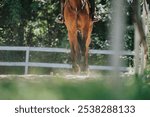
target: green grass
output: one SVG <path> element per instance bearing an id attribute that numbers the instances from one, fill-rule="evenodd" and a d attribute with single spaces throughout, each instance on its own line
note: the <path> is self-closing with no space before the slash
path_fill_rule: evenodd
<path id="1" fill-rule="evenodd" d="M 112 80 L 112 78 L 106 78 L 86 79 L 82 80 L 78 79 L 70 79 L 72 80 L 62 78 L 59 76 L 49 77 L 51 76 L 46 76 L 40 77 L 36 76 L 30 77 L 27 79 L 20 76 L 9 76 L 6 78 L 2 78 L 2 76 L 0 76 L 0 99 L 79 99 L 83 99 L 87 100 L 87 99 L 91 100 L 92 99 L 96 100 L 101 99 L 105 100 L 106 99 L 150 99 L 150 87 L 148 79 L 147 81 L 142 75 L 142 79 L 141 77 L 135 78 L 134 76 L 131 78 L 123 78 L 119 80 Z"/>

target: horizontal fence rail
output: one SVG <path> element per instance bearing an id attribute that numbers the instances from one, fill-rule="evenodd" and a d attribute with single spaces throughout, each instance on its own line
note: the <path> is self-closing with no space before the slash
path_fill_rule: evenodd
<path id="1" fill-rule="evenodd" d="M 28 50 L 32 51 L 45 52 L 51 52 L 66 53 L 70 53 L 70 49 L 62 48 L 49 48 L 35 47 L 18 47 L 4 46 L 0 46 L 0 50 L 4 50 L 7 51 L 5 50 L 10 51 L 24 51 Z M 106 54 L 112 55 L 115 53 L 111 50 L 89 50 L 89 53 L 94 54 L 105 54 L 108 55 Z M 124 55 L 134 55 L 134 52 L 132 51 L 122 51 L 121 54 Z"/>
<path id="2" fill-rule="evenodd" d="M 52 63 L 45 63 L 29 62 L 29 57 L 30 57 L 29 55 L 31 51 L 42 52 L 47 52 L 64 53 L 70 53 L 70 50 L 69 49 L 61 48 L 50 48 L 34 47 L 18 47 L 4 46 L 0 46 L 0 51 L 24 51 L 26 52 L 25 59 L 26 57 L 25 62 L 0 62 L 0 66 L 20 66 L 25 67 L 25 71 L 24 74 L 28 74 L 28 68 L 31 67 L 37 67 L 54 68 L 64 68 L 69 69 L 71 68 L 71 64 Z M 115 53 L 111 50 L 89 50 L 89 53 L 92 54 L 101 54 L 108 55 L 112 55 Z M 90 64 L 89 69 L 94 70 L 109 70 L 109 71 L 113 70 L 113 67 L 111 66 L 103 66 L 91 65 Z M 130 51 L 123 51 L 122 50 L 121 55 L 130 55 L 134 56 L 134 52 Z M 120 67 L 120 71 L 129 71 L 129 67 Z"/>

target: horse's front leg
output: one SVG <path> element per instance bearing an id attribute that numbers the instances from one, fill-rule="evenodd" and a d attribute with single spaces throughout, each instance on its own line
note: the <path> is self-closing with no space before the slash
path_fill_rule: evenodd
<path id="1" fill-rule="evenodd" d="M 88 62 L 88 57 L 89 47 L 91 40 L 91 36 L 92 26 L 91 28 L 87 28 L 83 30 L 83 39 L 82 50 L 81 48 L 82 52 L 82 62 L 81 67 L 82 65 L 81 69 L 82 67 L 82 71 L 87 72 L 89 71 L 88 67 L 89 69 Z M 86 30 L 87 29 L 89 30 Z"/>
<path id="2" fill-rule="evenodd" d="M 85 53 L 84 66 L 84 71 L 88 72 L 89 71 L 88 58 L 89 46 L 89 44 L 86 44 Z M 87 43 L 88 43 L 88 42 L 87 41 Z"/>
<path id="3" fill-rule="evenodd" d="M 79 45 L 78 46 L 76 35 L 73 33 L 69 32 L 68 34 L 69 40 L 71 51 L 72 66 L 73 72 L 78 73 L 80 72 L 80 68 L 78 64 L 80 57 L 79 59 L 80 55 L 79 57 L 80 54 Z"/>

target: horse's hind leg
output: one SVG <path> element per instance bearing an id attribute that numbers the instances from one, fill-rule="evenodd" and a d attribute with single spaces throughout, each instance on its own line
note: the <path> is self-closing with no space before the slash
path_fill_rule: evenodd
<path id="1" fill-rule="evenodd" d="M 90 43 L 89 40 L 88 35 L 88 31 L 86 31 L 86 29 L 82 31 L 82 40 L 79 41 L 81 52 L 81 65 L 80 63 L 81 70 L 85 72 L 86 71 L 88 71 L 88 48 Z"/>
<path id="2" fill-rule="evenodd" d="M 79 73 L 80 72 L 80 68 L 78 64 L 80 60 L 80 51 L 79 46 L 77 40 L 76 34 L 69 32 L 68 34 L 69 40 L 71 51 L 72 66 L 72 68 L 75 73 Z"/>
<path id="3" fill-rule="evenodd" d="M 91 42 L 91 34 L 92 30 L 92 26 L 93 25 L 89 26 L 88 30 L 85 34 L 85 38 L 84 36 L 85 40 L 85 48 L 83 52 L 84 52 L 84 70 L 88 72 L 89 70 L 88 62 L 88 58 L 89 46 Z"/>

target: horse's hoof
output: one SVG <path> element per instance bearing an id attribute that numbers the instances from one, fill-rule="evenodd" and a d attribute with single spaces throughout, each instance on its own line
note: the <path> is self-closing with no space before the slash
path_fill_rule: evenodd
<path id="1" fill-rule="evenodd" d="M 81 71 L 85 72 L 90 70 L 89 69 L 88 66 L 84 65 L 80 65 L 81 69 Z"/>
<path id="2" fill-rule="evenodd" d="M 74 66 L 71 68 L 73 68 L 73 72 L 79 74 L 81 70 L 80 69 L 79 65 Z"/>

